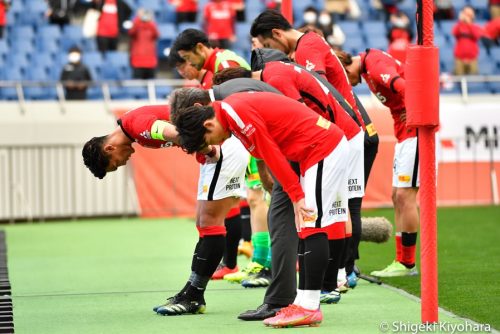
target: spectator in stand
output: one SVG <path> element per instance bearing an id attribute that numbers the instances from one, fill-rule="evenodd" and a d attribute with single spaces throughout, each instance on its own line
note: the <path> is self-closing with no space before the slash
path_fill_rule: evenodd
<path id="1" fill-rule="evenodd" d="M 185 22 L 193 23 L 196 22 L 197 17 L 198 5 L 198 0 L 168 0 L 168 2 L 174 6 L 176 10 L 176 22 L 177 24 Z"/>
<path id="2" fill-rule="evenodd" d="M 484 36 L 487 41 L 485 41 L 485 43 L 488 48 L 494 45 L 498 46 L 499 44 L 500 46 L 500 17 L 493 19 L 486 23 L 484 27 Z"/>
<path id="3" fill-rule="evenodd" d="M 311 30 L 313 30 L 317 27 L 318 19 L 318 11 L 313 6 L 309 6 L 304 9 L 303 16 L 303 27 L 302 25 L 301 29 Z"/>
<path id="4" fill-rule="evenodd" d="M 437 20 L 450 20 L 455 18 L 455 13 L 453 5 L 452 0 L 434 0 L 434 19 Z"/>
<path id="5" fill-rule="evenodd" d="M 455 74 L 457 75 L 478 74 L 479 41 L 483 35 L 483 31 L 481 27 L 474 23 L 475 16 L 474 9 L 470 6 L 465 6 L 459 14 L 459 20 L 452 29 L 452 33 L 456 40 L 454 51 L 455 61 Z"/>
<path id="6" fill-rule="evenodd" d="M 498 17 L 500 17 L 500 0 L 489 0 L 488 7 L 489 5 L 490 16 L 492 20 Z"/>
<path id="7" fill-rule="evenodd" d="M 0 0 L 0 39 L 3 39 L 5 27 L 7 23 L 7 17 L 6 13 L 10 5 L 10 1 L 4 0 Z"/>
<path id="8" fill-rule="evenodd" d="M 246 21 L 245 10 L 245 1 L 243 0 L 229 0 L 230 3 L 231 1 L 234 11 L 235 9 L 236 15 L 236 21 L 239 22 L 244 22 Z"/>
<path id="9" fill-rule="evenodd" d="M 130 37 L 130 53 L 131 65 L 133 69 L 133 78 L 138 79 L 151 79 L 155 78 L 155 73 L 158 61 L 157 56 L 157 40 L 159 36 L 159 33 L 156 25 L 152 18 L 153 14 L 151 12 L 142 8 L 137 11 L 137 17 L 134 19 L 132 28 L 130 29 L 128 33 Z"/>
<path id="10" fill-rule="evenodd" d="M 346 18 L 348 13 L 350 12 L 350 4 L 349 0 L 325 0 L 325 10 L 332 15 L 335 19 L 336 20 L 342 20 Z"/>
<path id="11" fill-rule="evenodd" d="M 411 42 L 413 38 L 413 32 L 411 28 L 410 21 L 407 15 L 403 12 L 398 12 L 390 15 L 390 27 L 388 33 L 388 38 L 389 44 L 388 53 L 396 59 L 403 63 L 405 62 L 406 56 L 407 47 Z"/>
<path id="12" fill-rule="evenodd" d="M 48 18 L 50 24 L 58 24 L 61 28 L 65 25 L 70 23 L 70 14 L 72 1 L 68 0 L 47 0 L 48 8 L 46 15 Z"/>
<path id="13" fill-rule="evenodd" d="M 113 51 L 117 50 L 120 30 L 124 21 L 129 19 L 132 12 L 132 10 L 124 0 L 94 0 L 94 5 L 101 13 L 98 23 L 97 32 L 97 44 L 99 52 Z"/>
<path id="14" fill-rule="evenodd" d="M 324 37 L 327 41 L 334 49 L 341 50 L 344 43 L 345 43 L 346 37 L 344 33 L 338 24 L 336 24 L 331 15 L 324 9 L 320 14 L 318 18 L 318 27 L 322 32 Z"/>
<path id="15" fill-rule="evenodd" d="M 224 49 L 228 49 L 235 40 L 235 19 L 236 15 L 231 2 L 223 0 L 212 0 L 206 4 L 204 10 L 204 30 L 208 37 L 211 44 L 215 47 Z"/>
<path id="16" fill-rule="evenodd" d="M 82 52 L 77 46 L 70 48 L 68 55 L 68 63 L 63 68 L 60 78 L 65 89 L 65 96 L 67 100 L 85 100 L 87 97 L 87 90 L 89 83 L 92 79 L 89 69 L 81 62 Z"/>

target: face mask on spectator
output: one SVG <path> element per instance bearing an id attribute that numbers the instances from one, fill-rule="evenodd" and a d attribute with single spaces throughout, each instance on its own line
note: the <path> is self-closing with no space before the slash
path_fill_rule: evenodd
<path id="1" fill-rule="evenodd" d="M 81 54 L 78 52 L 72 52 L 68 54 L 68 61 L 71 63 L 75 64 L 80 62 L 81 58 Z"/>
<path id="2" fill-rule="evenodd" d="M 147 22 L 151 21 L 151 16 L 148 12 L 144 12 L 146 13 L 143 13 L 140 17 L 141 20 L 145 22 Z"/>
<path id="3" fill-rule="evenodd" d="M 317 14 L 313 12 L 305 12 L 303 18 L 305 23 L 308 24 L 313 24 L 315 23 L 317 18 Z"/>
<path id="4" fill-rule="evenodd" d="M 318 21 L 320 25 L 324 26 L 328 26 L 331 22 L 331 17 L 327 14 L 321 14 Z"/>
<path id="5" fill-rule="evenodd" d="M 405 19 L 394 19 L 392 22 L 395 27 L 400 28 L 405 28 L 407 25 L 407 23 Z"/>

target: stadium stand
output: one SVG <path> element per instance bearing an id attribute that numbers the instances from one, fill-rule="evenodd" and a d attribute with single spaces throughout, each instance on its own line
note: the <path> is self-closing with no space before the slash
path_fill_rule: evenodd
<path id="1" fill-rule="evenodd" d="M 39 81 L 53 83 L 54 88 L 25 85 L 24 91 L 26 99 L 56 99 L 55 83 L 59 78 L 61 69 L 67 61 L 67 50 L 77 44 L 83 51 L 83 62 L 88 66 L 96 83 L 102 80 L 129 80 L 131 76 L 128 53 L 124 51 L 111 52 L 103 56 L 97 52 L 95 39 L 83 38 L 81 25 L 76 23 L 65 26 L 62 30 L 57 26 L 48 24 L 44 15 L 47 5 L 45 1 L 17 0 L 12 2 L 7 18 L 6 38 L 0 40 L 0 77 L 2 81 Z M 363 51 L 368 47 L 387 49 L 387 28 L 380 10 L 374 8 L 370 0 L 357 0 L 363 13 L 359 21 L 345 20 L 338 22 L 346 37 L 344 49 L 355 54 Z M 179 31 L 189 28 L 201 29 L 202 15 L 198 15 L 198 22 L 176 24 L 174 7 L 167 0 L 127 0 L 135 12 L 140 6 L 152 10 L 159 28 L 158 55 L 160 59 L 165 59 L 172 43 Z M 451 32 L 456 20 L 442 20 L 435 23 L 435 44 L 440 47 L 440 66 L 442 72 L 452 73 L 454 65 L 453 51 L 454 39 Z M 233 46 L 234 50 L 247 58 L 250 53 L 249 29 L 252 21 L 265 7 L 265 1 L 246 1 L 246 22 L 237 23 L 236 30 L 237 40 Z M 481 75 L 500 75 L 500 47 L 494 46 L 489 50 L 481 48 L 479 61 Z M 472 5 L 476 10 L 477 23 L 483 25 L 489 18 L 487 0 L 458 0 L 453 2 L 456 13 L 465 5 Z M 112 98 L 145 98 L 149 95 L 147 87 L 124 85 L 110 88 Z M 319 10 L 323 9 L 323 1 L 319 0 L 294 1 L 294 14 L 297 25 L 301 24 L 303 10 L 308 6 L 313 6 Z M 496 82 L 470 83 L 469 93 L 500 93 L 500 83 Z M 17 91 L 15 87 L 0 87 L 0 98 L 13 100 L 17 99 Z M 404 0 L 397 5 L 413 19 L 416 4 L 411 0 Z M 102 89 L 98 84 L 89 88 L 88 95 L 89 99 L 102 99 Z M 156 93 L 159 98 L 165 96 L 173 87 L 157 86 Z M 456 83 L 449 91 L 443 89 L 443 93 L 460 93 L 460 84 Z M 355 90 L 363 94 L 368 93 L 366 87 L 361 86 Z M 200 14 L 208 0 L 199 1 Z"/>

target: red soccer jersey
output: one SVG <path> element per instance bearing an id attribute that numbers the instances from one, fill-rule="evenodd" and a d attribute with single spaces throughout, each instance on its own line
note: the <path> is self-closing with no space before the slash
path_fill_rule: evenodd
<path id="1" fill-rule="evenodd" d="M 289 98 L 272 93 L 262 92 L 246 92 L 233 94 L 222 101 L 212 102 L 217 118 L 225 129 L 230 130 L 243 144 L 252 156 L 264 160 L 274 175 L 279 181 L 293 202 L 295 202 L 305 197 L 297 176 L 290 167 L 288 160 L 299 162 L 302 175 L 309 168 L 323 159 L 333 151 L 343 137 L 343 132 L 335 125 L 317 114 L 302 104 Z"/>
<path id="2" fill-rule="evenodd" d="M 401 142 L 408 138 L 416 136 L 416 129 L 411 129 L 406 127 L 406 122 L 401 120 L 401 116 L 405 109 L 404 90 L 405 92 L 404 65 L 385 52 L 375 49 L 368 49 L 367 52 L 360 54 L 361 60 L 361 75 L 368 85 L 370 89 L 384 105 L 390 109 L 394 123 L 394 133 L 398 141 Z"/>
<path id="3" fill-rule="evenodd" d="M 309 70 L 314 71 L 324 76 L 339 92 L 345 99 L 357 114 L 358 120 L 364 126 L 361 115 L 360 115 L 353 95 L 351 86 L 344 68 L 340 61 L 326 40 L 314 32 L 307 32 L 297 42 L 295 53 L 295 61 L 299 64 L 304 66 Z"/>
<path id="4" fill-rule="evenodd" d="M 212 88 L 213 82 L 213 76 L 214 76 L 213 72 L 209 71 L 206 71 L 202 78 L 200 82 L 200 87 L 203 89 L 207 90 L 211 88 Z"/>
<path id="5" fill-rule="evenodd" d="M 197 12 L 198 6 L 198 1 L 196 0 L 183 0 L 177 1 L 173 0 L 169 0 L 169 3 L 177 3 L 176 10 L 176 12 Z"/>
<path id="6" fill-rule="evenodd" d="M 0 26 L 5 26 L 7 22 L 6 17 L 7 19 L 6 10 L 6 6 L 4 1 L 0 1 Z"/>
<path id="7" fill-rule="evenodd" d="M 150 148 L 160 148 L 173 146 L 174 143 L 152 138 L 151 133 L 155 129 L 152 129 L 154 122 L 159 120 L 164 121 L 169 121 L 170 117 L 169 105 L 151 105 L 149 106 L 145 106 L 134 109 L 126 113 L 117 121 L 122 130 L 127 136 L 128 138 L 142 146 Z"/>
<path id="8" fill-rule="evenodd" d="M 227 1 L 220 1 L 218 2 L 210 2 L 205 5 L 204 12 L 204 17 L 206 25 L 206 32 L 209 39 L 211 40 L 230 39 L 234 34 L 234 23 L 236 14 L 231 3 Z"/>
<path id="9" fill-rule="evenodd" d="M 226 68 L 237 67 L 241 67 L 241 65 L 236 61 L 229 60 L 229 61 L 221 61 L 217 69 L 215 69 L 215 67 L 218 55 L 219 54 L 224 51 L 223 49 L 215 48 L 214 48 L 213 52 L 205 62 L 202 69 L 206 69 L 208 71 L 215 73 L 221 71 Z"/>
<path id="10" fill-rule="evenodd" d="M 262 72 L 261 77 L 262 81 L 266 82 L 280 91 L 286 96 L 305 103 L 310 108 L 320 115 L 334 123 L 342 129 L 348 140 L 352 138 L 361 131 L 359 126 L 356 123 L 329 92 L 327 88 L 316 79 L 313 75 L 302 69 L 292 64 L 278 61 L 274 61 L 266 64 Z"/>

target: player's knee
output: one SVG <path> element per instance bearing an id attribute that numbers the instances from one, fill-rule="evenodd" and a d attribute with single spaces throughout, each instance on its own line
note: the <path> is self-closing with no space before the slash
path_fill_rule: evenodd
<path id="1" fill-rule="evenodd" d="M 395 193 L 393 197 L 394 206 L 402 210 L 410 208 L 416 206 L 416 197 L 412 189 L 410 188 L 399 188 Z"/>
<path id="2" fill-rule="evenodd" d="M 224 217 L 219 214 L 209 211 L 205 212 L 200 213 L 199 220 L 198 218 L 197 225 L 201 228 L 203 228 L 213 226 L 224 226 Z"/>
<path id="3" fill-rule="evenodd" d="M 255 208 L 261 205 L 265 205 L 264 196 L 263 191 L 259 189 L 253 189 L 249 191 L 248 190 L 248 194 L 247 201 L 250 207 L 251 208 Z"/>

